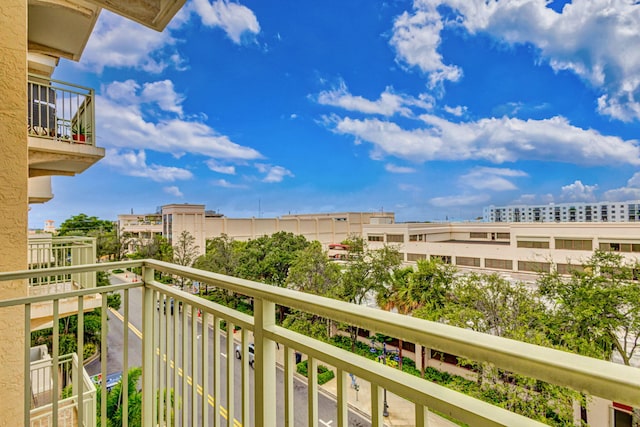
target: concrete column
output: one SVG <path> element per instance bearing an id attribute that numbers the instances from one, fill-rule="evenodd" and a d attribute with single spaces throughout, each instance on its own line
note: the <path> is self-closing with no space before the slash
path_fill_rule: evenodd
<path id="1" fill-rule="evenodd" d="M 27 269 L 28 156 L 26 111 L 27 113 L 27 0 L 1 0 L 0 5 L 0 56 L 2 63 L 0 70 L 0 145 L 2 152 L 0 159 L 0 241 L 0 272 Z M 24 348 L 25 336 L 24 307 L 0 309 L 0 335 L 2 342 L 0 349 L 0 387 L 3 397 L 0 401 L 0 426 L 22 425 L 24 418 Z M 26 281 L 0 282 L 0 299 L 23 297 L 27 295 Z"/>

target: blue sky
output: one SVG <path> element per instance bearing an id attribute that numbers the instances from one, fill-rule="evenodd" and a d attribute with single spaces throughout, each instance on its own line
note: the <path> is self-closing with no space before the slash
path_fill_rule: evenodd
<path id="1" fill-rule="evenodd" d="M 231 217 L 268 217 L 286 214 L 338 211 L 394 211 L 398 221 L 465 220 L 481 216 L 484 205 L 640 199 L 640 4 L 631 0 L 588 0 L 562 1 L 528 0 L 425 0 L 405 1 L 338 0 L 313 1 L 257 0 L 190 0 L 162 34 L 103 11 L 79 64 L 62 60 L 53 77 L 96 88 L 97 141 L 107 152 L 106 158 L 76 177 L 53 177 L 54 200 L 42 205 L 31 205 L 30 227 L 42 227 L 45 218 L 59 222 L 80 212 L 112 220 L 120 213 L 146 213 L 168 203 L 200 203 Z"/>

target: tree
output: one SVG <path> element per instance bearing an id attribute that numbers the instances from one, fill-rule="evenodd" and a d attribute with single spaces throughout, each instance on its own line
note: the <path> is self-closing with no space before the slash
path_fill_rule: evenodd
<path id="1" fill-rule="evenodd" d="M 392 281 L 392 271 L 400 265 L 401 259 L 399 251 L 395 247 L 388 246 L 375 250 L 368 250 L 364 241 L 361 237 L 352 237 L 342 243 L 349 247 L 346 262 L 343 268 L 338 285 L 333 288 L 331 295 L 335 298 L 360 305 L 364 303 L 367 297 L 375 298 L 378 292 L 384 292 L 387 286 Z M 357 326 L 349 326 L 352 348 L 354 352 L 359 329 Z"/>
<path id="2" fill-rule="evenodd" d="M 191 235 L 187 230 L 183 230 L 178 239 L 173 246 L 173 262 L 182 266 L 191 267 L 197 258 L 198 256 L 198 247 L 195 243 L 195 237 Z M 178 276 L 178 283 L 183 290 L 187 283 L 187 279 L 182 276 Z"/>
<path id="3" fill-rule="evenodd" d="M 333 288 L 339 283 L 340 277 L 340 266 L 329 260 L 326 252 L 322 250 L 321 244 L 315 240 L 305 248 L 297 252 L 295 258 L 291 264 L 286 281 L 286 287 L 300 291 L 324 296 L 329 294 Z"/>
<path id="4" fill-rule="evenodd" d="M 556 271 L 540 276 L 538 282 L 541 295 L 548 299 L 552 315 L 550 319 L 553 323 L 553 340 L 573 351 L 590 356 L 609 360 L 616 353 L 625 365 L 630 365 L 630 360 L 637 352 L 640 339 L 640 284 L 634 277 L 639 265 L 626 261 L 620 254 L 597 250 L 587 262 L 582 270 L 576 269 L 568 279 L 562 277 Z"/>
<path id="5" fill-rule="evenodd" d="M 101 234 L 111 232 L 114 227 L 114 222 L 107 220 L 101 220 L 94 216 L 89 216 L 83 213 L 80 213 L 62 222 L 58 230 L 58 235 L 63 236 L 87 236 Z"/>
<path id="6" fill-rule="evenodd" d="M 227 236 L 225 233 L 220 236 L 206 241 L 206 252 L 195 261 L 194 267 L 205 270 L 231 276 L 236 275 L 236 271 L 238 267 L 238 253 L 236 249 L 237 245 L 235 241 Z"/>

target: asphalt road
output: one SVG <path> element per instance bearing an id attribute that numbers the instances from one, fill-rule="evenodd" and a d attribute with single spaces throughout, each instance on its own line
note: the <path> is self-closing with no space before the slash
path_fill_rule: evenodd
<path id="1" fill-rule="evenodd" d="M 133 367 L 142 365 L 142 343 L 141 339 L 142 321 L 142 293 L 140 289 L 131 289 L 129 293 L 129 326 L 127 330 L 129 341 L 128 366 Z M 124 311 L 122 306 L 117 313 L 109 312 L 107 355 L 107 373 L 122 371 L 123 346 L 125 329 L 122 319 Z M 294 377 L 294 417 L 296 426 L 307 426 L 307 386 L 305 381 Z M 318 396 L 319 426 L 331 426 L 336 424 L 336 402 L 330 397 L 320 392 Z M 226 336 L 220 336 L 220 375 L 221 391 L 220 402 L 223 407 L 220 411 L 223 415 L 223 426 L 226 425 L 226 410 L 227 406 L 226 379 L 227 369 Z M 234 385 L 235 426 L 245 425 L 254 426 L 253 418 L 247 424 L 243 423 L 241 417 L 241 363 L 234 363 Z M 275 411 L 279 426 L 284 426 L 284 377 L 283 370 L 278 368 L 276 374 L 277 390 Z M 209 380 L 208 418 L 211 422 L 213 415 L 213 374 L 213 329 L 208 327 L 209 357 Z M 182 377 L 180 376 L 177 385 L 169 384 L 176 389 L 176 396 L 182 396 L 181 406 L 191 408 L 191 386 L 187 385 L 186 396 L 182 392 Z M 359 414 L 349 411 L 349 425 L 356 427 L 367 427 L 371 424 Z M 249 371 L 250 391 L 249 395 L 250 409 L 249 414 L 253 417 L 254 384 L 252 367 Z M 186 364 L 181 364 L 182 354 L 181 347 L 175 357 L 178 366 L 182 366 L 187 373 L 191 372 L 191 355 L 187 356 Z M 101 364 L 99 359 L 85 366 L 90 376 L 99 373 L 101 369 Z M 198 321 L 196 327 L 198 359 L 201 359 L 202 325 Z M 182 315 L 176 311 L 173 316 L 179 323 L 177 340 L 182 344 Z M 187 320 L 188 333 L 184 345 L 191 349 L 191 316 Z M 201 393 L 197 398 L 197 419 L 201 420 Z M 124 283 L 117 277 L 111 275 L 111 284 Z M 164 377 L 166 371 L 166 364 L 162 363 L 160 368 Z M 173 380 L 174 371 L 170 368 L 170 384 Z M 190 417 L 187 425 L 199 425 L 203 423 L 192 423 Z M 176 419 L 177 425 L 181 425 L 181 419 Z M 179 412 L 175 418 L 182 417 Z M 164 322 L 165 316 L 159 316 Z M 201 385 L 197 379 L 196 384 Z"/>

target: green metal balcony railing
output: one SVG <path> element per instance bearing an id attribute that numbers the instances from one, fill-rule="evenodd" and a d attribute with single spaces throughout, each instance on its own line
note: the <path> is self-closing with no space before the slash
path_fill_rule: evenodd
<path id="1" fill-rule="evenodd" d="M 90 237 L 53 237 L 45 234 L 29 237 L 28 242 L 28 268 L 32 270 L 88 264 L 95 262 L 96 258 L 96 238 Z M 92 288 L 96 286 L 96 272 L 84 272 L 86 273 L 63 274 L 33 277 L 29 281 L 31 295 L 46 293 L 58 293 L 77 289 Z"/>
<path id="2" fill-rule="evenodd" d="M 141 281 L 63 293 L 0 301 L 0 308 L 24 306 L 25 329 L 29 331 L 31 306 L 47 302 L 53 305 L 54 325 L 59 321 L 58 306 L 61 299 L 76 299 L 78 308 L 78 330 L 84 329 L 83 298 L 88 295 L 122 292 L 123 311 L 117 314 L 107 308 L 107 298 L 102 297 L 102 356 L 100 370 L 106 376 L 115 351 L 120 351 L 119 369 L 127 383 L 127 370 L 140 349 L 142 370 L 142 425 L 184 426 L 193 425 L 276 426 L 278 420 L 286 426 L 293 426 L 295 413 L 304 412 L 309 426 L 318 426 L 319 396 L 315 366 L 322 362 L 335 367 L 337 376 L 336 407 L 337 426 L 347 427 L 349 405 L 347 387 L 350 372 L 371 385 L 370 423 L 375 427 L 383 426 L 383 388 L 411 403 L 415 426 L 426 426 L 428 410 L 436 410 L 471 426 L 536 426 L 540 423 L 287 329 L 276 325 L 276 304 L 370 330 L 476 361 L 487 362 L 506 370 L 635 407 L 640 406 L 640 370 L 625 366 L 423 320 L 245 280 L 152 260 L 140 260 L 8 273 L 0 273 L 0 282 L 58 274 L 72 274 L 111 269 L 141 268 Z M 243 295 L 253 301 L 253 317 L 158 283 L 153 276 L 159 272 Z M 308 356 L 309 385 L 304 403 L 294 399 L 294 352 Z M 30 424 L 29 339 L 25 345 L 25 426 Z M 108 325 L 112 332 L 122 331 L 122 344 L 107 351 Z M 276 380 L 277 357 L 283 353 L 283 381 Z M 255 348 L 254 373 L 249 366 L 249 346 L 252 335 Z M 241 327 L 235 338 L 224 341 L 225 329 L 231 331 Z M 124 414 L 128 411 L 128 390 L 124 388 L 122 398 Z M 106 399 L 102 399 L 99 412 L 103 421 L 107 416 Z M 83 395 L 86 388 L 81 381 L 73 391 L 74 396 Z M 60 402 L 53 401 L 51 411 L 56 415 L 60 410 Z M 137 345 L 130 337 L 129 328 L 142 340 Z M 54 345 L 52 356 L 54 367 L 60 358 Z M 84 337 L 80 333 L 76 346 L 83 349 Z M 110 313 L 121 319 L 122 325 L 113 319 L 106 323 Z M 78 405 L 78 418 L 83 420 L 85 409 Z M 232 357 L 237 347 L 242 355 L 240 361 Z M 54 369 L 52 382 L 59 384 L 59 376 Z M 103 382 L 100 393 L 104 396 L 107 388 Z M 60 338 L 55 327 L 53 343 Z M 208 334 L 201 330 L 202 325 L 208 325 Z M 51 426 L 58 425 L 54 415 Z M 131 325 L 141 322 L 138 330 Z M 234 376 L 238 363 L 239 377 Z"/>
<path id="3" fill-rule="evenodd" d="M 30 136 L 77 144 L 95 145 L 95 131 L 94 90 L 92 89 L 32 74 L 28 75 L 28 132 Z"/>

